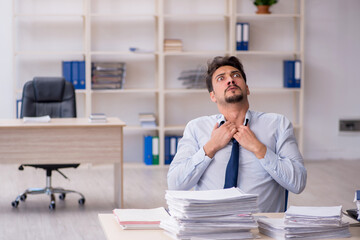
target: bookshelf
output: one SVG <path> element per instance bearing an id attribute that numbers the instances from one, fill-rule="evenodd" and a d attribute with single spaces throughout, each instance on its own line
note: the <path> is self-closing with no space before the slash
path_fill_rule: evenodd
<path id="1" fill-rule="evenodd" d="M 36 76 L 61 76 L 61 61 L 86 60 L 86 90 L 76 90 L 78 117 L 87 117 L 93 112 L 101 112 L 110 117 L 115 115 L 127 123 L 124 132 L 124 159 L 128 162 L 138 162 L 142 161 L 143 135 L 151 134 L 159 136 L 160 156 L 160 165 L 164 165 L 164 135 L 173 134 L 181 135 L 188 121 L 199 116 L 218 113 L 217 108 L 210 100 L 206 89 L 186 89 L 177 78 L 183 70 L 190 70 L 206 66 L 207 61 L 217 55 L 235 55 L 242 60 L 247 75 L 250 92 L 250 108 L 254 110 L 281 113 L 287 116 L 294 124 L 300 148 L 302 150 L 303 133 L 304 71 L 304 0 L 296 0 L 280 1 L 271 7 L 272 15 L 255 15 L 256 9 L 251 0 L 130 0 L 32 0 L 26 1 L 14 0 L 13 13 L 14 65 L 14 110 L 16 99 L 21 98 L 22 84 Z M 124 89 L 102 90 L 91 90 L 91 61 L 115 61 L 126 62 L 127 71 Z M 302 61 L 301 88 L 291 89 L 282 87 L 282 61 L 297 59 Z M 236 22 L 250 22 L 249 51 L 236 51 Z M 138 118 L 140 112 L 152 112 L 156 114 L 158 127 L 147 129 L 141 128 Z M 163 39 L 182 39 L 183 52 L 164 52 Z M 129 51 L 129 47 L 136 47 L 143 51 L 134 53 Z"/>

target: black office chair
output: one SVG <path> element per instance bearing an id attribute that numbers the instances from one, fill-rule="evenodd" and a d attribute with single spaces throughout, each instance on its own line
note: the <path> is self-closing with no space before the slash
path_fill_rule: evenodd
<path id="1" fill-rule="evenodd" d="M 52 118 L 71 118 L 76 117 L 76 98 L 73 84 L 60 77 L 36 77 L 31 81 L 26 82 L 23 88 L 22 104 L 21 111 L 21 117 L 35 117 L 48 115 Z M 13 208 L 17 208 L 20 200 L 25 201 L 28 194 L 41 194 L 43 193 L 49 195 L 51 200 L 49 207 L 51 210 L 55 209 L 55 193 L 59 193 L 59 199 L 64 200 L 67 193 L 78 193 L 81 197 L 78 202 L 82 206 L 85 202 L 85 196 L 79 192 L 71 190 L 67 190 L 62 188 L 53 188 L 51 185 L 51 179 L 52 171 L 58 171 L 63 177 L 68 178 L 58 169 L 65 168 L 77 168 L 80 164 L 22 164 L 19 168 L 19 170 L 23 170 L 25 166 L 40 168 L 46 170 L 46 188 L 30 188 L 26 190 L 15 199 L 12 203 Z"/>

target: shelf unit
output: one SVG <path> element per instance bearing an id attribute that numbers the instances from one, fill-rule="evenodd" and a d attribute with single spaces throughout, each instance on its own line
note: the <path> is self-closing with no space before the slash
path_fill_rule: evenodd
<path id="1" fill-rule="evenodd" d="M 86 117 L 92 112 L 103 112 L 108 116 L 117 116 L 127 123 L 124 139 L 124 159 L 128 162 L 140 162 L 142 158 L 142 135 L 153 134 L 160 136 L 160 165 L 164 165 L 164 137 L 168 134 L 182 134 L 186 123 L 195 117 L 217 113 L 217 108 L 209 99 L 207 89 L 185 89 L 177 79 L 182 70 L 189 70 L 201 66 L 206 66 L 207 61 L 217 55 L 234 55 L 239 57 L 243 62 L 250 89 L 250 108 L 254 110 L 283 113 L 293 122 L 301 151 L 303 138 L 304 66 L 304 0 L 296 0 L 280 1 L 271 7 L 272 15 L 257 15 L 255 6 L 248 0 L 118 0 L 32 0 L 26 1 L 14 0 L 13 14 L 14 64 L 14 98 L 21 98 L 22 84 L 38 75 L 57 76 L 61 75 L 61 60 L 86 60 L 86 90 L 76 90 L 78 117 Z M 122 61 L 127 63 L 126 81 L 123 89 L 111 90 L 91 90 L 91 61 L 108 61 Z M 282 60 L 300 59 L 302 63 L 301 76 L 301 88 L 293 89 L 282 88 Z M 235 26 L 237 22 L 250 22 L 249 51 L 235 51 Z M 139 112 L 154 112 L 157 117 L 158 128 L 141 129 L 138 119 Z M 183 40 L 183 52 L 164 52 L 163 43 L 165 38 L 175 38 Z M 147 51 L 135 53 L 129 51 L 129 47 L 137 47 Z"/>

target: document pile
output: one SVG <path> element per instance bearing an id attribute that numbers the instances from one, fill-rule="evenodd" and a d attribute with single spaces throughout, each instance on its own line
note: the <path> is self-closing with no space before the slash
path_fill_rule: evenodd
<path id="1" fill-rule="evenodd" d="M 188 239 L 192 238 L 201 239 L 246 239 L 254 237 L 250 230 L 258 227 L 252 215 L 254 213 L 258 211 L 257 199 L 258 195 L 247 194 L 236 188 L 202 191 L 167 191 L 165 196 L 168 205 L 171 218 L 160 223 L 160 227 L 165 229 L 166 233 L 176 239 Z"/>
<path id="2" fill-rule="evenodd" d="M 159 225 L 161 221 L 170 218 L 169 214 L 167 212 L 162 206 L 158 208 L 148 209 L 113 209 L 113 213 L 118 222 L 123 229 L 160 229 Z"/>
<path id="3" fill-rule="evenodd" d="M 105 114 L 103 113 L 91 113 L 89 117 L 89 122 L 94 123 L 103 123 L 107 122 L 107 118 Z"/>
<path id="4" fill-rule="evenodd" d="M 349 229 L 349 222 L 342 222 L 342 206 L 324 207 L 306 207 L 292 206 L 285 212 L 285 219 L 275 218 L 260 218 L 258 221 L 260 234 L 261 233 L 277 239 L 313 239 L 336 238 L 343 238 L 351 236 Z"/>

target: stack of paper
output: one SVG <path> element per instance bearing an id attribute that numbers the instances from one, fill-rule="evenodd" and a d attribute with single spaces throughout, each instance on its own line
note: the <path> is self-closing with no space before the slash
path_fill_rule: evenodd
<path id="1" fill-rule="evenodd" d="M 102 123 L 107 122 L 107 118 L 105 114 L 103 113 L 92 113 L 89 117 L 89 122 L 96 123 Z"/>
<path id="2" fill-rule="evenodd" d="M 160 229 L 159 225 L 161 221 L 168 219 L 170 217 L 166 210 L 162 207 L 151 209 L 113 209 L 113 213 L 118 222 L 123 229 Z"/>
<path id="3" fill-rule="evenodd" d="M 160 227 L 166 230 L 169 235 L 176 239 L 204 238 L 205 239 L 242 239 L 253 238 L 253 234 L 249 231 L 258 226 L 251 213 L 258 212 L 257 195 L 247 194 L 236 188 L 225 189 L 202 191 L 167 191 L 165 196 L 169 207 L 171 218 L 165 221 L 161 221 Z"/>
<path id="4" fill-rule="evenodd" d="M 26 123 L 43 123 L 50 122 L 51 119 L 49 115 L 44 115 L 46 116 L 32 117 L 23 117 L 23 122 Z"/>
<path id="5" fill-rule="evenodd" d="M 293 239 L 297 238 L 306 239 L 344 238 L 349 236 L 350 238 L 349 223 L 341 221 L 342 215 L 342 206 L 328 207 L 301 207 L 291 206 L 285 214 L 285 219 L 265 218 L 260 218 L 258 221 L 259 227 L 259 231 L 264 234 L 277 239 Z"/>
<path id="6" fill-rule="evenodd" d="M 140 123 L 143 128 L 151 128 L 156 127 L 156 119 L 154 114 L 152 113 L 139 113 L 139 119 Z"/>

